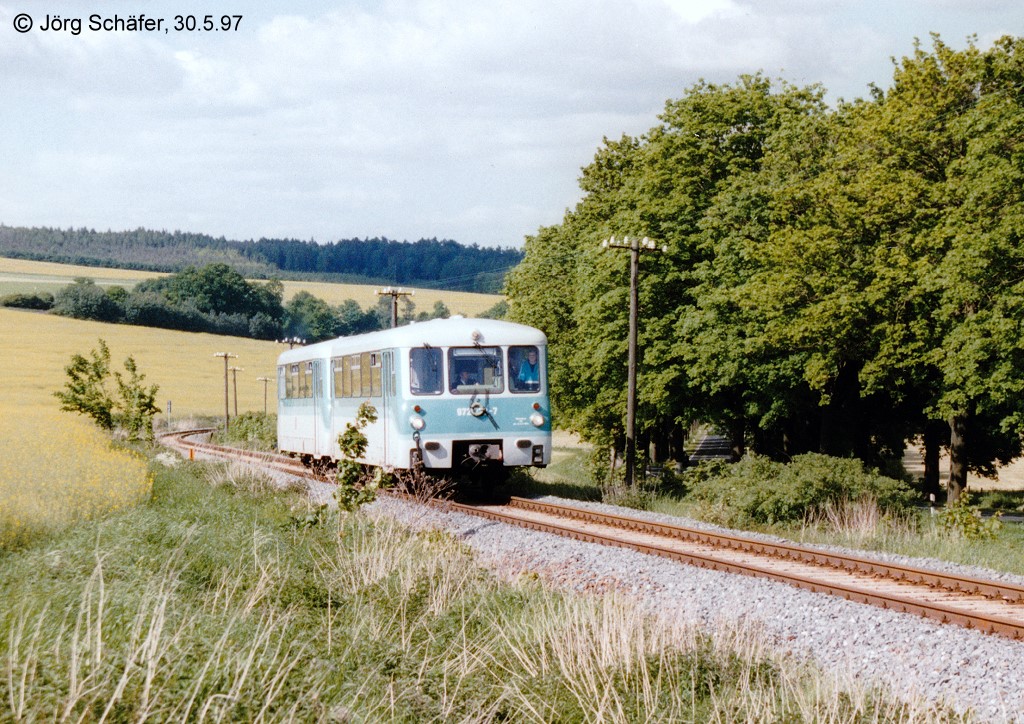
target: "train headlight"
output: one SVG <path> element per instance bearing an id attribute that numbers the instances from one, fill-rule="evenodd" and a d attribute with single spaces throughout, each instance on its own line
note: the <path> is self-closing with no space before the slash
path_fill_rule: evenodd
<path id="1" fill-rule="evenodd" d="M 530 417 L 530 422 L 536 427 L 542 427 L 545 423 L 545 418 L 542 414 L 538 412 L 534 412 Z"/>
<path id="2" fill-rule="evenodd" d="M 425 421 L 421 416 L 415 415 L 410 417 L 410 424 L 413 429 L 417 431 L 422 431 L 425 427 Z"/>

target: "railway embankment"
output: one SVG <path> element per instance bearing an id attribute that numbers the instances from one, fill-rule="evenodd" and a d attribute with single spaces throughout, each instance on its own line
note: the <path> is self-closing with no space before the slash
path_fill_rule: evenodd
<path id="1" fill-rule="evenodd" d="M 888 687 L 895 697 L 910 702 L 928 701 L 986 721 L 1021 721 L 1019 712 L 1024 711 L 1024 681 L 1016 663 L 1024 652 L 1021 642 L 796 588 L 785 584 L 685 565 L 621 548 L 610 548 L 481 519 L 450 509 L 427 507 L 400 500 L 382 499 L 370 506 L 371 515 L 396 519 L 414 528 L 443 530 L 471 548 L 478 561 L 504 578 L 537 577 L 553 587 L 580 593 L 614 593 L 631 601 L 641 610 L 671 626 L 695 626 L 705 630 L 741 630 L 788 656 L 813 664 L 841 681 Z M 931 560 L 910 559 L 892 554 L 863 554 L 883 562 L 930 567 L 936 570 L 1024 585 L 1023 577 Z M 716 531 L 721 529 L 696 521 L 593 504 L 564 501 L 598 510 L 637 515 L 649 520 Z M 329 484 L 314 488 L 322 501 L 330 492 Z M 767 541 L 784 542 L 775 536 L 759 536 Z"/>

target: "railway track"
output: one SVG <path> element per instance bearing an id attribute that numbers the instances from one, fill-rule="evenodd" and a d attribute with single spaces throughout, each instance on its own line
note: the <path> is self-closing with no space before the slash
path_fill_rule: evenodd
<path id="1" fill-rule="evenodd" d="M 1016 639 L 1024 639 L 1024 587 L 1010 584 L 891 563 L 787 543 L 773 543 L 734 534 L 725 534 L 646 520 L 633 516 L 615 515 L 579 507 L 512 497 L 505 505 L 486 505 L 445 502 L 452 510 L 588 542 L 631 549 L 710 569 L 769 579 L 863 603 Z M 313 480 L 325 480 L 292 459 L 284 456 L 244 451 L 188 439 L 208 430 L 177 433 L 161 439 L 190 457 L 199 454 L 246 459 Z"/>

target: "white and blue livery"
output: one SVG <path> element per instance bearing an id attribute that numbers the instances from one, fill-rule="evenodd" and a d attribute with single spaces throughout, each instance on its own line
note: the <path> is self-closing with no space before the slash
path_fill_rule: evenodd
<path id="1" fill-rule="evenodd" d="M 278 448 L 312 465 L 330 464 L 340 457 L 338 438 L 364 401 L 375 407 L 378 419 L 363 430 L 369 442 L 362 463 L 387 469 L 423 468 L 434 473 L 503 472 L 512 467 L 547 466 L 551 455 L 551 418 L 547 388 L 545 335 L 535 328 L 503 321 L 456 317 L 411 324 L 398 328 L 326 341 L 281 353 L 278 362 Z"/>

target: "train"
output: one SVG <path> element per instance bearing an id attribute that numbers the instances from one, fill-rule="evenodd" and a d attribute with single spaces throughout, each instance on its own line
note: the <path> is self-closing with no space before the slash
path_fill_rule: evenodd
<path id="1" fill-rule="evenodd" d="M 333 465 L 341 455 L 337 438 L 355 418 L 360 405 L 367 402 L 376 410 L 376 420 L 361 430 L 367 439 L 365 454 L 358 462 L 390 471 L 416 469 L 431 474 L 503 479 L 514 468 L 548 466 L 551 458 L 551 413 L 548 392 L 546 335 L 538 329 L 512 322 L 454 316 L 320 342 L 282 352 L 278 360 L 278 449 L 314 467 Z"/>

